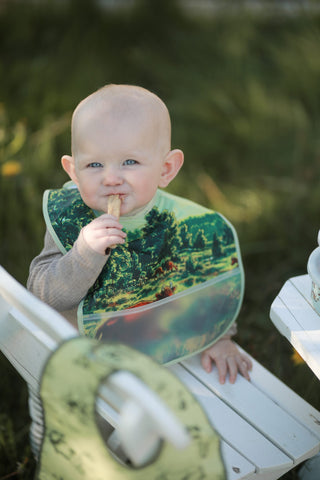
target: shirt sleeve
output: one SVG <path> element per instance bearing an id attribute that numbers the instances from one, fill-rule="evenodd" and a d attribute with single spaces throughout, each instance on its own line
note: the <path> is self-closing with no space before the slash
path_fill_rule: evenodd
<path id="1" fill-rule="evenodd" d="M 46 231 L 44 243 L 44 248 L 38 256 L 34 258 L 30 265 L 29 276 L 27 283 L 27 287 L 33 294 L 58 311 L 61 312 L 77 307 L 99 275 L 107 259 L 107 257 L 96 252 L 87 245 L 81 232 L 72 248 L 64 256 L 60 251 L 56 245 L 50 233 Z"/>

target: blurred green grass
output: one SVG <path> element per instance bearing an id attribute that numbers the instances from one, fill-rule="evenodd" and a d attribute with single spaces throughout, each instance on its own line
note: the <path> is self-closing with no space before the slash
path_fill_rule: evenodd
<path id="1" fill-rule="evenodd" d="M 60 166 L 60 156 L 70 151 L 70 116 L 76 104 L 95 89 L 107 83 L 134 83 L 153 90 L 166 102 L 171 113 L 173 126 L 173 147 L 183 149 L 186 156 L 183 171 L 170 187 L 170 192 L 186 196 L 226 215 L 234 223 L 239 235 L 246 275 L 246 293 L 239 319 L 238 342 L 258 360 L 314 406 L 320 410 L 319 383 L 307 366 L 293 362 L 291 347 L 273 326 L 269 318 L 270 305 L 283 284 L 289 277 L 306 273 L 307 258 L 315 246 L 319 227 L 320 169 L 320 16 L 305 13 L 295 16 L 255 15 L 240 10 L 237 15 L 192 18 L 181 11 L 173 0 L 152 3 L 140 0 L 133 9 L 102 12 L 93 1 L 73 0 L 69 2 L 44 2 L 38 5 L 9 3 L 0 13 L 0 263 L 22 283 L 26 282 L 30 261 L 42 248 L 44 229 L 41 207 L 43 189 L 58 187 L 67 179 Z M 33 478 L 34 464 L 28 445 L 27 395 L 25 385 L 1 355 L 0 458 L 0 478 Z M 296 479 L 295 472 L 290 472 L 284 478 Z"/>

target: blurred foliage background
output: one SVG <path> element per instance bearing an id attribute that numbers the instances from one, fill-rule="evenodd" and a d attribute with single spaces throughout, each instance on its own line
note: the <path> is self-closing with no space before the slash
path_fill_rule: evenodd
<path id="1" fill-rule="evenodd" d="M 289 277 L 306 273 L 307 258 L 315 246 L 319 227 L 320 171 L 320 15 L 311 9 L 280 13 L 271 9 L 252 12 L 239 6 L 235 11 L 200 15 L 192 14 L 174 0 L 129 2 L 129 8 L 102 9 L 94 0 L 47 1 L 35 2 L 0 2 L 0 264 L 22 283 L 26 283 L 30 261 L 42 249 L 44 230 L 41 208 L 43 189 L 59 187 L 67 178 L 60 165 L 61 154 L 70 153 L 70 120 L 72 111 L 80 100 L 106 83 L 127 83 L 141 85 L 157 93 L 166 103 L 171 113 L 173 128 L 173 147 L 185 150 L 185 166 L 177 178 L 168 190 L 222 212 L 234 223 L 239 235 L 246 275 L 246 293 L 239 320 L 238 342 L 259 361 L 314 406 L 320 410 L 319 382 L 269 320 L 270 305 L 283 284 Z M 27 388 L 1 354 L 0 359 L 0 478 L 33 478 L 34 465 L 28 444 Z M 285 478 L 297 478 L 293 470 Z"/>

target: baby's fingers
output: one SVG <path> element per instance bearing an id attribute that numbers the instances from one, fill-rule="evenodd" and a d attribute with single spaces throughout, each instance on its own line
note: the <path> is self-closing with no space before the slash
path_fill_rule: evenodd
<path id="1" fill-rule="evenodd" d="M 229 380 L 231 384 L 234 384 L 236 380 L 238 371 L 238 364 L 237 359 L 233 356 L 229 356 L 231 357 L 227 357 L 227 363 L 229 374 Z"/>
<path id="2" fill-rule="evenodd" d="M 105 250 L 109 248 L 114 249 L 112 248 L 116 248 L 116 246 L 120 244 L 124 244 L 126 241 L 126 234 L 122 231 L 121 231 L 114 229 L 107 229 L 107 233 L 103 236 L 104 240 L 104 244 Z"/>
<path id="3" fill-rule="evenodd" d="M 250 377 L 249 372 L 252 368 L 252 363 L 249 357 L 245 356 L 240 356 L 240 358 L 238 360 L 238 366 L 239 370 L 243 377 L 250 381 Z"/>
<path id="4" fill-rule="evenodd" d="M 119 230 L 118 228 L 107 227 L 103 230 L 101 230 L 101 236 L 115 237 L 123 239 L 126 238 L 127 235 L 126 234 L 123 230 Z"/>
<path id="5" fill-rule="evenodd" d="M 210 373 L 212 369 L 212 361 L 210 355 L 206 352 L 208 351 L 204 351 L 201 355 L 201 364 L 204 369 L 207 373 Z"/>
<path id="6" fill-rule="evenodd" d="M 225 383 L 228 370 L 228 368 L 230 373 L 230 364 L 232 361 L 230 362 L 230 359 L 226 359 L 222 357 L 218 357 L 220 358 L 215 359 L 216 369 L 217 367 L 219 378 L 219 382 L 220 384 L 224 384 Z M 236 368 L 235 366 L 235 370 L 236 372 Z M 230 380 L 231 382 L 231 377 Z"/>

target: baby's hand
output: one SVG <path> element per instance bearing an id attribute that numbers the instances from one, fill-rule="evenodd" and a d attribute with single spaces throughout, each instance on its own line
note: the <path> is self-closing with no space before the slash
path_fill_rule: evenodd
<path id="1" fill-rule="evenodd" d="M 213 345 L 204 351 L 201 356 L 201 363 L 204 369 L 209 373 L 212 369 L 212 361 L 214 361 L 218 370 L 220 384 L 225 383 L 227 373 L 229 372 L 229 379 L 231 384 L 235 383 L 238 371 L 249 381 L 250 377 L 248 371 L 252 369 L 252 363 L 249 357 L 240 352 L 235 344 L 228 338 L 224 339 L 222 338 Z"/>
<path id="2" fill-rule="evenodd" d="M 88 245 L 95 251 L 103 255 L 105 254 L 108 248 L 114 248 L 118 244 L 124 244 L 125 242 L 126 233 L 122 231 L 122 226 L 114 216 L 108 214 L 104 214 L 96 218 L 82 229 L 83 238 Z"/>

